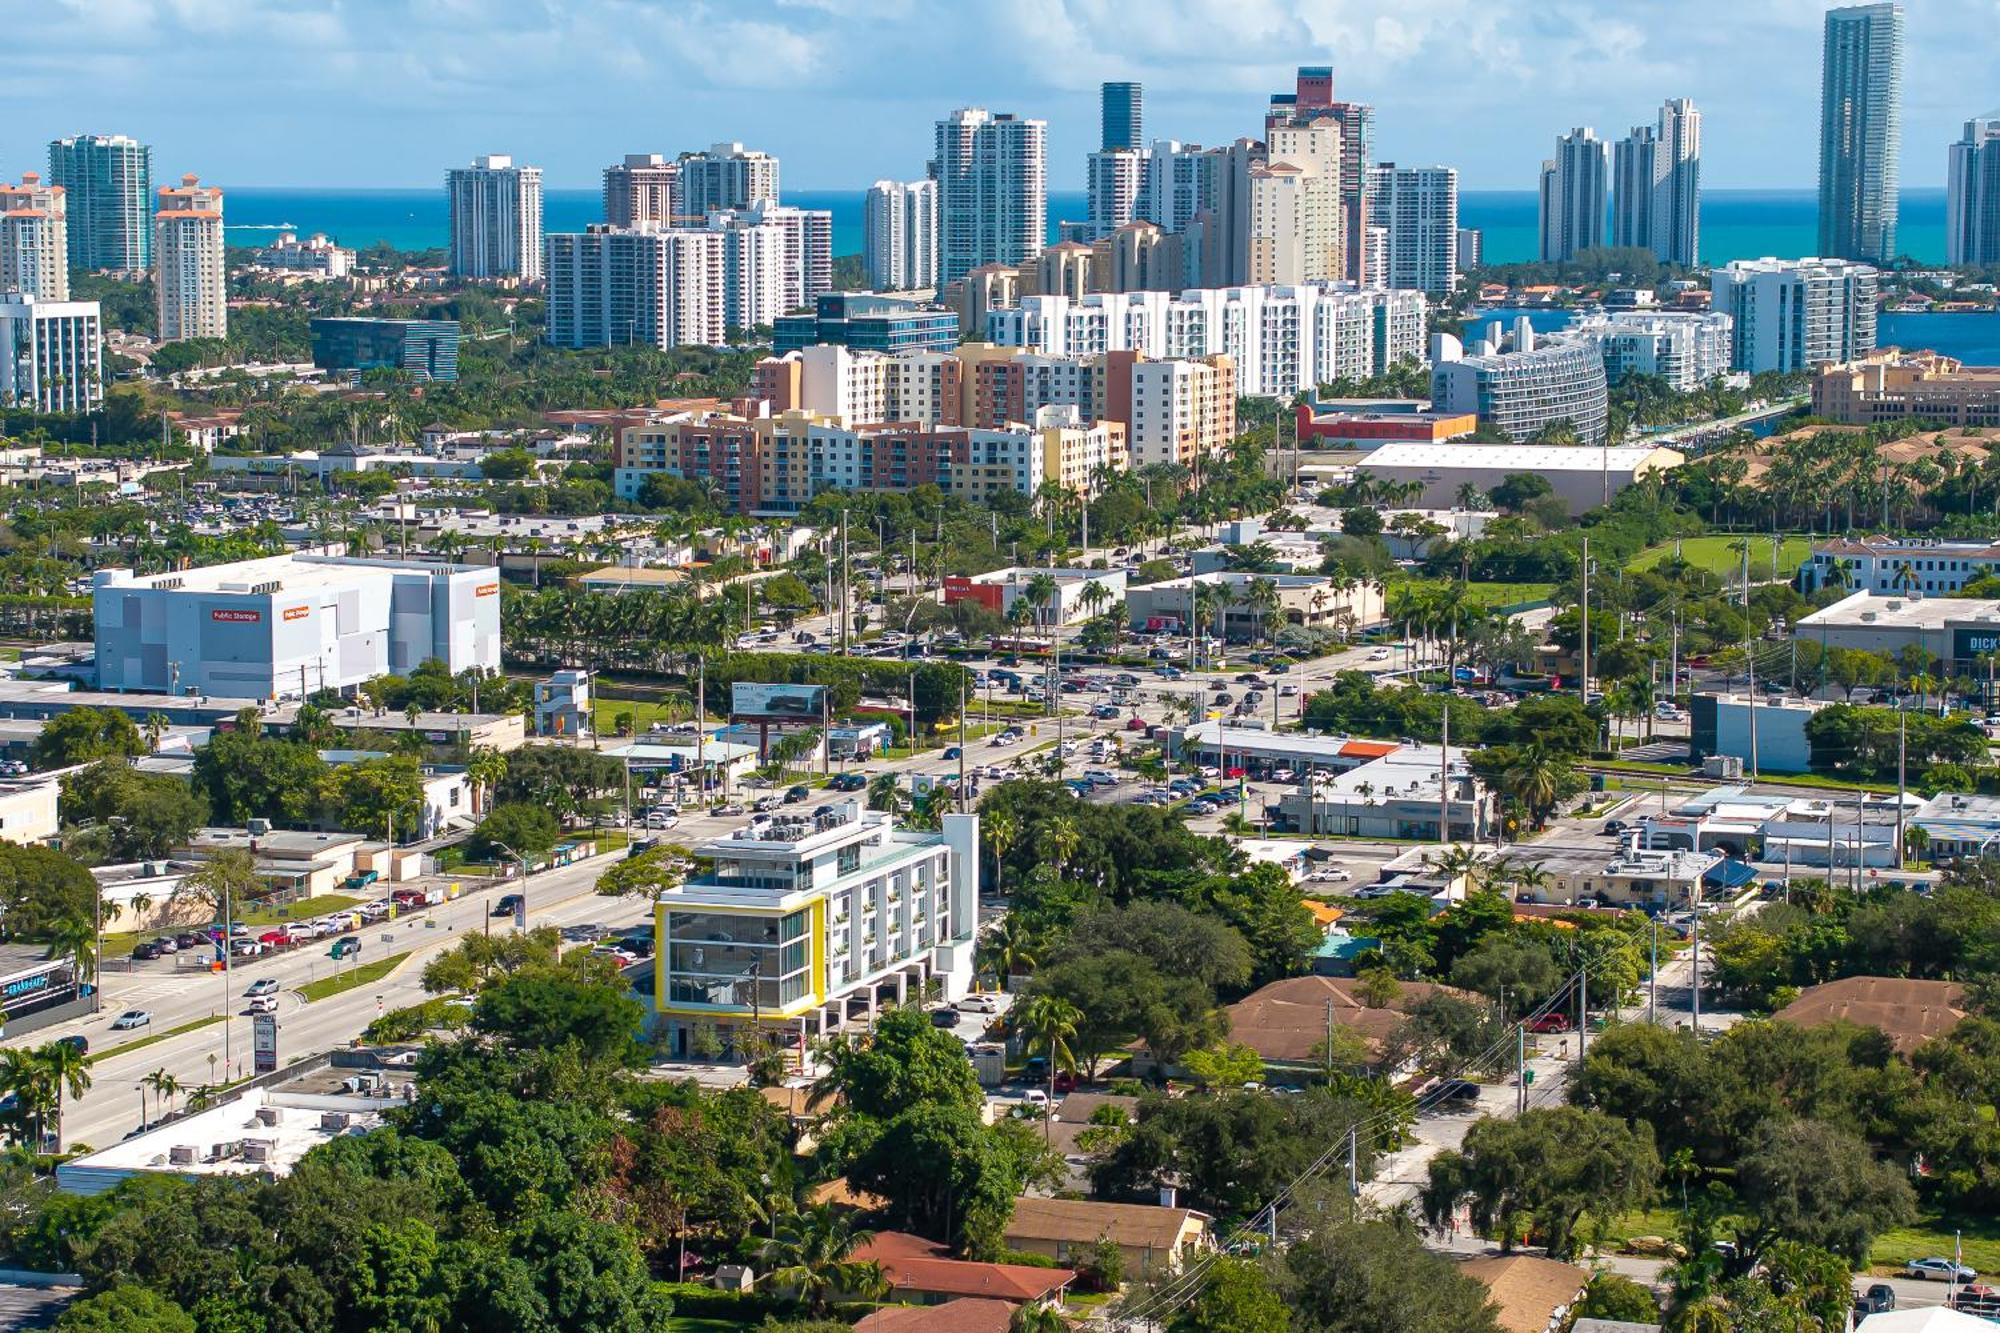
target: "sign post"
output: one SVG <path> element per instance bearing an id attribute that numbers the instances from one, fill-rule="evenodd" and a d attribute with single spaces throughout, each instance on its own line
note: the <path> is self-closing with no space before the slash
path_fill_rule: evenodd
<path id="1" fill-rule="evenodd" d="M 253 1019 L 253 1073 L 262 1074 L 275 1072 L 278 1067 L 278 1024 L 275 1014 L 257 1014 Z"/>

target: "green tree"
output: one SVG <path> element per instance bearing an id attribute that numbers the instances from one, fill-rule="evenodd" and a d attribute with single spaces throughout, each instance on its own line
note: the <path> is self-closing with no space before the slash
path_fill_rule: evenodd
<path id="1" fill-rule="evenodd" d="M 1608 1271 L 1602 1271 L 1593 1275 L 1585 1289 L 1583 1300 L 1577 1306 L 1578 1316 L 1618 1322 L 1657 1323 L 1660 1316 L 1659 1305 L 1647 1287 L 1625 1276 Z"/>
<path id="2" fill-rule="evenodd" d="M 1300 1327 L 1332 1333 L 1498 1333 L 1500 1328 L 1485 1285 L 1460 1273 L 1451 1261 L 1427 1252 L 1413 1230 L 1388 1222 L 1315 1224 L 1314 1228 L 1283 1254 L 1280 1287 Z"/>
<path id="3" fill-rule="evenodd" d="M 473 1028 L 494 1035 L 519 1048 L 549 1051 L 572 1049 L 587 1062 L 621 1064 L 638 1058 L 636 1038 L 644 1015 L 643 1006 L 616 980 L 607 976 L 575 976 L 556 969 L 528 967 L 492 982 L 481 991 L 473 1012 Z"/>
<path id="4" fill-rule="evenodd" d="M 1469 1205 L 1474 1226 L 1481 1234 L 1496 1235 L 1510 1249 L 1518 1231 L 1528 1227 L 1545 1239 L 1550 1257 L 1569 1258 L 1583 1241 L 1577 1227 L 1587 1217 L 1604 1224 L 1620 1214 L 1645 1207 L 1653 1197 L 1660 1169 L 1649 1125 L 1629 1126 L 1604 1114 L 1571 1107 L 1533 1109 L 1512 1120 L 1484 1119 L 1468 1130 L 1461 1151 L 1444 1151 L 1432 1159 L 1422 1201 L 1425 1216 L 1434 1225 L 1444 1224 L 1461 1204 Z"/>
<path id="5" fill-rule="evenodd" d="M 661 844 L 619 861 L 600 875 L 596 885 L 596 893 L 607 896 L 633 896 L 651 900 L 682 883 L 692 862 L 692 854 L 687 848 L 672 844 Z"/>
<path id="6" fill-rule="evenodd" d="M 1187 1052 L 1180 1060 L 1180 1068 L 1206 1090 L 1239 1086 L 1262 1081 L 1264 1067 L 1262 1058 L 1253 1047 L 1240 1043 L 1228 1043 Z"/>
<path id="7" fill-rule="evenodd" d="M 485 817 L 474 832 L 472 846 L 476 854 L 486 856 L 498 855 L 502 846 L 514 855 L 531 861 L 548 853 L 555 845 L 561 834 L 561 828 L 554 815 L 542 806 L 522 802 L 497 805 Z"/>
<path id="8" fill-rule="evenodd" d="M 9 935 L 28 940 L 45 940 L 58 921 L 92 919 L 98 885 L 88 869 L 66 853 L 40 845 L 26 845 L 0 840 L 0 907 Z"/>
<path id="9" fill-rule="evenodd" d="M 1770 1246 L 1781 1239 L 1831 1252 L 1856 1265 L 1866 1263 L 1875 1235 L 1915 1217 L 1915 1196 L 1903 1174 L 1890 1164 L 1878 1161 L 1866 1142 L 1848 1131 L 1814 1120 L 1774 1118 L 1763 1123 L 1752 1136 L 1737 1168 L 1736 1195 L 1747 1217 L 1737 1235 L 1737 1269 L 1748 1272 Z"/>
<path id="10" fill-rule="evenodd" d="M 127 1285 L 115 1287 L 72 1303 L 58 1316 L 54 1326 L 58 1333 L 196 1333 L 196 1322 L 177 1303 L 142 1286 Z"/>
<path id="11" fill-rule="evenodd" d="M 38 770 L 66 768 L 100 759 L 137 757 L 147 752 L 145 740 L 138 727 L 124 712 L 114 709 L 84 707 L 51 718 L 38 733 L 30 751 L 31 765 Z"/>
<path id="12" fill-rule="evenodd" d="M 1188 1308 L 1177 1316 L 1171 1326 L 1173 1333 L 1290 1333 L 1291 1316 L 1264 1266 L 1253 1261 L 1224 1257 L 1211 1263 L 1199 1291 Z"/>
<path id="13" fill-rule="evenodd" d="M 759 1252 L 765 1271 L 762 1279 L 803 1306 L 814 1317 L 824 1314 L 836 1295 L 844 1294 L 857 1299 L 876 1299 L 886 1292 L 887 1285 L 877 1264 L 853 1260 L 853 1251 L 873 1239 L 873 1233 L 853 1228 L 847 1217 L 828 1205 L 814 1205 L 777 1222 L 774 1235 Z"/>
<path id="14" fill-rule="evenodd" d="M 405 754 L 338 765 L 330 771 L 325 786 L 325 800 L 339 826 L 376 838 L 416 836 L 423 807 L 423 783 L 421 769 L 415 757 Z"/>

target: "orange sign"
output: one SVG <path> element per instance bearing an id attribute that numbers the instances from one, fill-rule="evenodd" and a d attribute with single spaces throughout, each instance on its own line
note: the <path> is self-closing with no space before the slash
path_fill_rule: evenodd
<path id="1" fill-rule="evenodd" d="M 285 609 L 283 613 L 283 620 L 292 621 L 307 618 L 310 613 L 310 606 L 299 606 Z"/>
<path id="2" fill-rule="evenodd" d="M 497 582 L 479 585 L 475 588 L 475 596 L 480 597 L 485 597 L 497 594 L 500 585 Z"/>

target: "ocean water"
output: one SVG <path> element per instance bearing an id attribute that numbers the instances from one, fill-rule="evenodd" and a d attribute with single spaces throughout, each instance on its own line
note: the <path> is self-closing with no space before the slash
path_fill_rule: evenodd
<path id="1" fill-rule="evenodd" d="M 233 187 L 227 190 L 227 231 L 233 244 L 250 245 L 286 224 L 303 233 L 324 232 L 345 245 L 359 247 L 383 241 L 407 250 L 446 245 L 449 217 L 443 190 L 318 190 Z M 1810 190 L 1711 190 L 1703 196 L 1702 254 L 1711 263 L 1770 255 L 1790 257 L 1812 254 L 1817 247 L 1816 194 Z M 1485 253 L 1490 263 L 1533 260 L 1537 246 L 1536 194 L 1530 191 L 1468 191 L 1461 196 L 1461 224 L 1484 232 Z M 1905 190 L 1901 206 L 1901 250 L 1923 261 L 1943 262 L 1946 194 L 1940 189 Z M 833 214 L 835 254 L 858 253 L 861 246 L 861 191 L 801 191 L 788 194 L 785 201 L 800 207 L 827 209 Z M 595 190 L 553 189 L 544 192 L 544 226 L 548 231 L 575 231 L 601 219 L 600 196 Z M 1049 233 L 1053 237 L 1058 221 L 1087 216 L 1085 195 L 1062 191 L 1049 196 Z"/>

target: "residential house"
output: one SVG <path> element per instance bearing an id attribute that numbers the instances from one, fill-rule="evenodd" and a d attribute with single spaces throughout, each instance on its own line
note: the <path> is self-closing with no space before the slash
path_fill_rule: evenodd
<path id="1" fill-rule="evenodd" d="M 1775 1012 L 1774 1019 L 1803 1027 L 1815 1027 L 1843 1021 L 1880 1030 L 1905 1054 L 1933 1039 L 1948 1034 L 1966 1017 L 1968 1004 L 1966 985 L 1953 981 L 1857 976 L 1805 988 L 1792 1003 Z"/>
<path id="2" fill-rule="evenodd" d="M 898 1306 L 879 1309 L 860 1320 L 854 1327 L 856 1333 L 1010 1333 L 1018 1306 L 1004 1300 L 984 1298 L 963 1298 L 926 1306 Z"/>
<path id="3" fill-rule="evenodd" d="M 925 1304 L 939 1304 L 966 1297 L 1001 1300 L 1017 1306 L 1058 1299 L 1077 1276 L 1073 1270 L 951 1259 L 948 1247 L 918 1236 L 894 1231 L 881 1231 L 852 1253 L 853 1261 L 877 1263 L 893 1297 Z"/>
<path id="4" fill-rule="evenodd" d="M 1497 1310 L 1497 1323 L 1507 1333 L 1550 1333 L 1561 1328 L 1570 1309 L 1582 1295 L 1590 1274 L 1573 1265 L 1532 1255 L 1504 1255 L 1470 1260 L 1462 1264 L 1459 1271 L 1487 1286 Z"/>
<path id="5" fill-rule="evenodd" d="M 1331 1028 L 1337 1027 L 1358 1036 L 1376 1059 L 1388 1051 L 1411 1006 L 1438 994 L 1460 995 L 1464 993 L 1433 982 L 1401 982 L 1398 995 L 1386 1006 L 1372 1006 L 1363 998 L 1360 980 L 1313 975 L 1282 979 L 1268 984 L 1226 1009 L 1231 1040 L 1247 1044 L 1257 1051 L 1276 1081 L 1318 1069 Z"/>
<path id="6" fill-rule="evenodd" d="M 1156 1272 L 1178 1272 L 1187 1257 L 1210 1246 L 1209 1216 L 1189 1208 L 1023 1196 L 1017 1199 L 1003 1239 L 1008 1249 L 1046 1256 L 1060 1263 L 1075 1263 L 1085 1259 L 1100 1240 L 1107 1239 L 1117 1246 L 1128 1278 Z"/>

